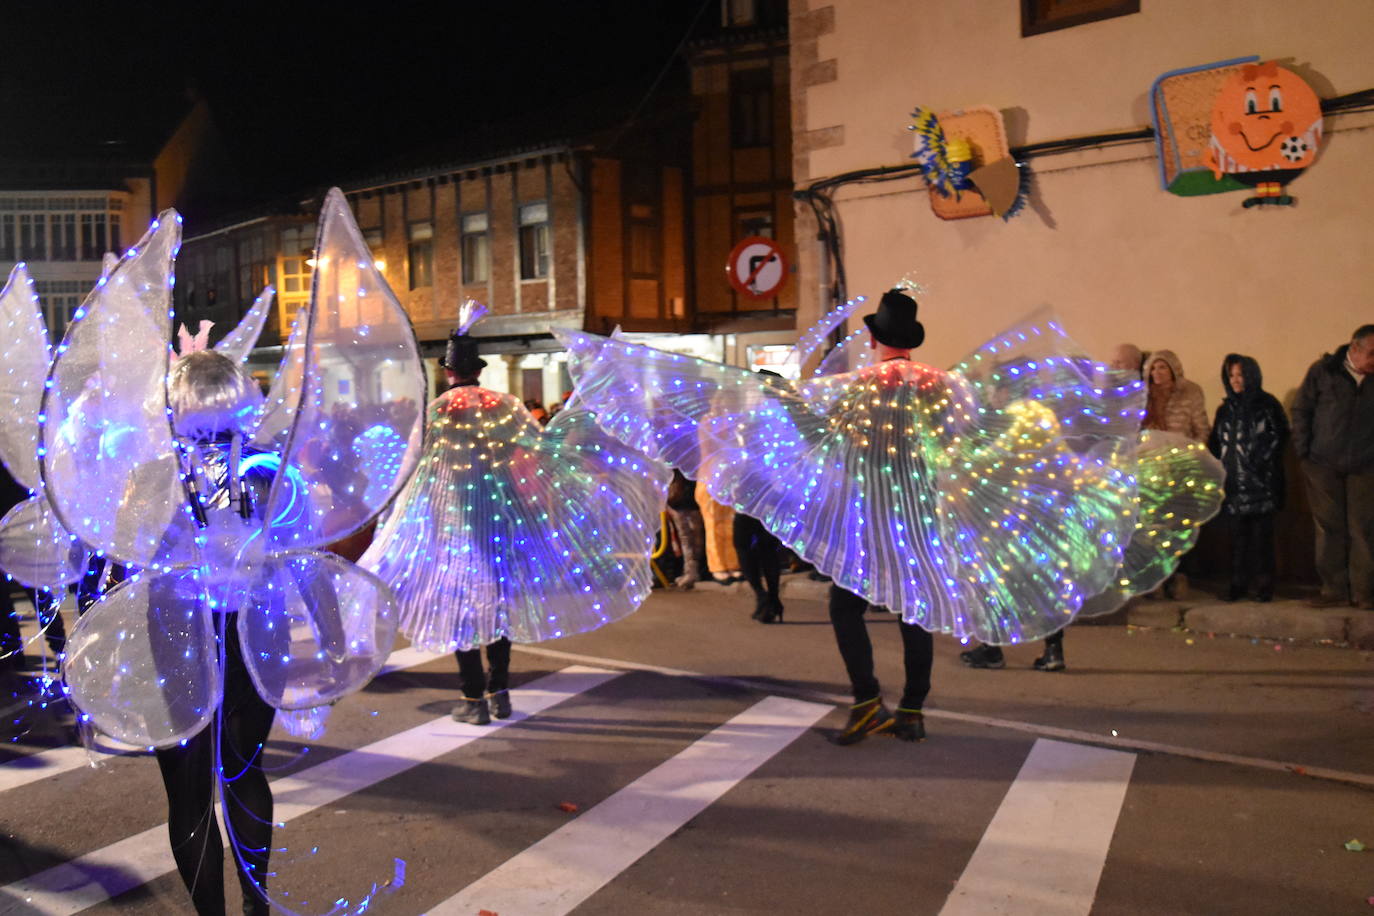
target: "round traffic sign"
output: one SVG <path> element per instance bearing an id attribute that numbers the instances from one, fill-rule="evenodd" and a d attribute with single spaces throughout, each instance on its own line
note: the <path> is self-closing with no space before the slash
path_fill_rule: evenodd
<path id="1" fill-rule="evenodd" d="M 727 263 L 727 273 L 731 286 L 749 299 L 763 300 L 775 297 L 786 279 L 788 270 L 787 262 L 780 246 L 775 240 L 762 237 L 751 237 L 743 240 L 731 251 Z"/>

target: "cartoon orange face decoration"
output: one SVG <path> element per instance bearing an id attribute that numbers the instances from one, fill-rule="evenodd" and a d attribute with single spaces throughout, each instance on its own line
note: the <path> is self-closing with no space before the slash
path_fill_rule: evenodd
<path id="1" fill-rule="evenodd" d="M 1241 66 L 1222 86 L 1216 98 L 1211 117 L 1212 134 L 1207 159 L 1215 177 L 1278 170 L 1301 170 L 1311 164 L 1316 155 L 1322 132 L 1322 117 L 1319 99 L 1310 86 L 1296 74 L 1272 61 Z M 1285 183 L 1295 175 L 1270 175 L 1267 181 Z"/>

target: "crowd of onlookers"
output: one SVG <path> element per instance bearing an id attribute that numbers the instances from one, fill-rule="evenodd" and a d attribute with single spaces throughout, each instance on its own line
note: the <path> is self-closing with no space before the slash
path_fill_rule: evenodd
<path id="1" fill-rule="evenodd" d="M 1278 399 L 1264 389 L 1261 368 L 1253 357 L 1227 353 L 1219 367 L 1225 396 L 1209 422 L 1202 387 L 1186 377 L 1177 355 L 1165 349 L 1138 356 L 1148 391 L 1144 428 L 1172 431 L 1206 444 L 1227 470 L 1223 514 L 1230 524 L 1231 546 L 1230 583 L 1222 598 L 1233 601 L 1245 596 L 1250 586 L 1257 601 L 1273 600 L 1275 571 L 1275 520 L 1286 499 L 1285 451 L 1290 442 L 1300 465 L 1315 528 L 1316 566 L 1321 593 L 1308 603 L 1317 607 L 1353 606 L 1374 611 L 1374 386 L 1365 381 L 1374 371 L 1374 323 L 1357 327 L 1348 343 L 1314 361 L 1299 386 L 1287 414 Z M 1139 350 L 1123 344 L 1113 364 L 1127 369 Z"/>

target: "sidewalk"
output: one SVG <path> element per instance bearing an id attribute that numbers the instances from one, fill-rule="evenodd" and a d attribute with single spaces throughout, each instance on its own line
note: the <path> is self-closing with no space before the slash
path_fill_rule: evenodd
<path id="1" fill-rule="evenodd" d="M 1282 597 L 1267 603 L 1243 600 L 1227 604 L 1206 591 L 1194 588 L 1187 597 L 1175 600 L 1134 598 L 1120 611 L 1102 617 L 1084 619 L 1079 625 L 1118 625 L 1170 629 L 1182 627 L 1200 633 L 1222 634 L 1274 640 L 1289 640 L 1374 650 L 1374 612 L 1345 607 L 1318 609 L 1306 606 L 1306 599 Z M 826 601 L 830 583 L 811 580 L 804 572 L 783 575 L 781 587 L 783 600 Z M 708 594 L 717 590 L 748 594 L 748 584 L 740 583 L 724 586 L 704 581 L 694 588 Z"/>

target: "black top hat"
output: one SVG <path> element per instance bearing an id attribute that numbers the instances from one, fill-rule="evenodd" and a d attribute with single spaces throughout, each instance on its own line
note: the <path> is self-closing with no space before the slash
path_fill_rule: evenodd
<path id="1" fill-rule="evenodd" d="M 475 376 L 488 364 L 478 356 L 478 342 L 467 335 L 455 333 L 449 337 L 444 357 L 441 361 L 442 367 L 460 376 Z"/>
<path id="2" fill-rule="evenodd" d="M 915 349 L 923 343 L 925 334 L 924 327 L 916 318 L 918 303 L 902 290 L 895 288 L 883 294 L 877 313 L 865 316 L 863 320 L 875 339 L 886 346 L 901 349 Z"/>

